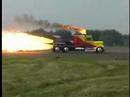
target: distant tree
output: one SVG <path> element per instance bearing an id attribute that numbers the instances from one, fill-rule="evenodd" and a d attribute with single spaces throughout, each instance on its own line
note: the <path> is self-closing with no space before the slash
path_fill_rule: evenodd
<path id="1" fill-rule="evenodd" d="M 40 28 L 39 29 L 33 30 L 28 33 L 34 35 L 39 36 L 44 36 L 45 34 L 46 33 L 47 33 L 44 29 Z"/>
<path id="2" fill-rule="evenodd" d="M 124 46 L 129 46 L 129 35 L 122 35 L 123 39 L 123 41 L 124 43 L 123 42 Z"/>
<path id="3" fill-rule="evenodd" d="M 41 28 L 27 32 L 26 33 L 37 36 L 44 37 L 51 39 L 53 39 L 53 33 L 50 32 L 50 33 L 46 31 L 42 28 Z"/>
<path id="4" fill-rule="evenodd" d="M 117 31 L 113 29 L 111 30 L 104 30 L 100 37 L 100 39 L 104 41 L 106 45 L 110 46 L 119 45 L 123 45 L 123 39 L 122 34 Z"/>

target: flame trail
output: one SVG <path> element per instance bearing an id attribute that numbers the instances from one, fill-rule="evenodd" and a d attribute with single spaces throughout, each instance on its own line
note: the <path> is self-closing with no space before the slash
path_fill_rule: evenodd
<path id="1" fill-rule="evenodd" d="M 24 51 L 29 50 L 42 50 L 51 49 L 52 47 L 52 45 L 47 44 L 49 43 L 53 43 L 53 40 L 43 37 L 41 37 L 30 35 L 29 34 L 18 31 L 14 32 L 12 31 L 8 31 L 2 30 L 2 51 L 13 52 L 19 51 L 20 50 Z"/>

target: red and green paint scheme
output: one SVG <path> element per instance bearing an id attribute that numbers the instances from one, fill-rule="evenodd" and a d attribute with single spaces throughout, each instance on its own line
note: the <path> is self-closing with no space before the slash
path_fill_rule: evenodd
<path id="1" fill-rule="evenodd" d="M 74 44 L 74 47 L 85 47 L 83 48 L 87 47 L 85 48 L 91 48 L 96 50 L 96 49 L 100 47 L 100 48 L 104 48 L 104 44 L 103 41 L 96 41 L 92 40 L 92 36 L 90 35 L 74 35 L 72 39 Z"/>

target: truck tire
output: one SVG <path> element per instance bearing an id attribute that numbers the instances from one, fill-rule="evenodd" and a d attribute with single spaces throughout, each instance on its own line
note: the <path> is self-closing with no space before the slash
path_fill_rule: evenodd
<path id="1" fill-rule="evenodd" d="M 88 49 L 86 48 L 84 48 L 84 52 L 88 52 Z"/>
<path id="2" fill-rule="evenodd" d="M 59 52 L 60 51 L 60 47 L 54 47 L 54 52 Z"/>
<path id="3" fill-rule="evenodd" d="M 100 47 L 98 47 L 97 49 L 96 47 L 96 52 L 99 53 L 100 53 L 104 52 L 104 48 Z"/>
<path id="4" fill-rule="evenodd" d="M 65 52 L 69 52 L 69 48 L 68 47 L 64 47 L 62 51 Z"/>

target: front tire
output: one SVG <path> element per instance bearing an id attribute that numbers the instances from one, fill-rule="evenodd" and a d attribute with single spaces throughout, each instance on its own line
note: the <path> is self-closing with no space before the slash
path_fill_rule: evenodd
<path id="1" fill-rule="evenodd" d="M 104 48 L 100 47 L 98 47 L 97 49 L 96 47 L 96 52 L 99 53 L 100 53 L 104 52 Z"/>

